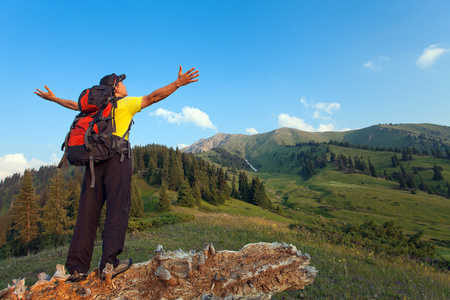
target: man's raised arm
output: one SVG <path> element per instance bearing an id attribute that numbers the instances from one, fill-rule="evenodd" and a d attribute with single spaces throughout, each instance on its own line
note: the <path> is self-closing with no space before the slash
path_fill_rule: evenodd
<path id="1" fill-rule="evenodd" d="M 36 88 L 37 92 L 33 92 L 37 95 L 42 98 L 56 103 L 66 108 L 71 109 L 77 111 L 79 111 L 78 104 L 77 102 L 70 100 L 69 100 L 58 98 L 55 95 L 46 85 L 45 87 L 47 90 L 47 92 L 44 92 Z"/>
<path id="2" fill-rule="evenodd" d="M 184 74 L 182 71 L 182 67 L 180 64 L 177 81 L 176 80 L 168 85 L 156 90 L 149 95 L 143 96 L 142 100 L 141 109 L 145 108 L 164 99 L 170 95 L 174 92 L 180 87 L 188 84 L 194 82 L 198 81 L 197 77 L 199 76 L 199 71 L 192 68 Z"/>

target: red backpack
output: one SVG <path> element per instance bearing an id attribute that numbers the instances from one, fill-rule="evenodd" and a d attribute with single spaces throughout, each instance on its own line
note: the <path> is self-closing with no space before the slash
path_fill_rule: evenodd
<path id="1" fill-rule="evenodd" d="M 129 132 L 133 121 L 129 125 L 128 129 L 122 137 L 118 137 L 113 135 L 116 129 L 114 114 L 117 103 L 121 98 L 113 97 L 111 88 L 109 86 L 100 85 L 84 90 L 80 95 L 78 101 L 78 106 L 81 112 L 75 118 L 66 137 L 61 149 L 64 154 L 58 167 L 61 167 L 67 160 L 71 165 L 82 166 L 89 165 L 92 178 L 91 187 L 95 186 L 94 164 L 100 162 L 105 161 L 111 158 L 117 153 L 121 154 L 120 162 L 122 162 L 126 152 L 131 158 L 131 150 L 129 142 L 125 138 Z"/>

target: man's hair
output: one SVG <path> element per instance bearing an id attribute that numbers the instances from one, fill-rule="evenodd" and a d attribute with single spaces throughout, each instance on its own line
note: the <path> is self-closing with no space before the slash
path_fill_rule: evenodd
<path id="1" fill-rule="evenodd" d="M 113 74 L 104 76 L 100 81 L 100 85 L 102 85 L 109 86 L 112 90 L 113 96 L 115 93 L 115 88 L 119 82 L 120 82 L 126 79 L 126 75 L 125 74 L 117 75 L 114 72 Z"/>

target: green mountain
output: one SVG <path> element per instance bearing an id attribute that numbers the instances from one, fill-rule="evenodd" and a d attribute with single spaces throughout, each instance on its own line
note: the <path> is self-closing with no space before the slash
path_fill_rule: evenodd
<path id="1" fill-rule="evenodd" d="M 354 145 L 363 145 L 373 147 L 393 147 L 391 148 L 415 147 L 419 149 L 424 149 L 432 147 L 450 147 L 450 127 L 432 124 L 380 124 L 361 129 L 341 132 L 307 132 L 290 128 L 282 128 L 266 133 L 252 135 L 232 134 L 219 133 L 208 139 L 202 139 L 181 151 L 197 153 L 208 151 L 214 148 L 219 147 L 238 155 L 248 157 L 256 156 L 260 153 L 266 151 L 272 151 L 276 149 L 280 146 L 292 146 L 301 143 L 306 143 L 312 141 L 320 143 L 327 142 L 331 140 L 347 143 Z"/>
<path id="2" fill-rule="evenodd" d="M 400 226 L 409 234 L 424 234 L 425 239 L 434 243 L 440 255 L 448 260 L 450 256 L 450 187 L 448 182 L 450 178 L 450 127 L 428 124 L 399 124 L 397 125 L 377 125 L 362 129 L 344 132 L 335 132 L 313 133 L 287 128 L 283 128 L 269 132 L 250 136 L 218 134 L 208 139 L 202 140 L 183 150 L 193 152 L 198 156 L 211 161 L 219 161 L 217 156 L 224 151 L 246 159 L 258 171 L 248 173 L 256 175 L 262 179 L 274 206 L 280 205 L 286 215 L 299 222 L 315 223 L 318 216 L 346 224 L 358 224 L 374 221 L 380 224 L 394 222 Z"/>

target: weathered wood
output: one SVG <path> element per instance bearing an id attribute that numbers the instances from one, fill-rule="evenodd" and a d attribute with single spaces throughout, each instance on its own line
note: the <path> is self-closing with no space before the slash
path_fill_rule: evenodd
<path id="1" fill-rule="evenodd" d="M 156 269 L 155 274 L 160 280 L 172 286 L 176 286 L 178 283 L 178 282 L 171 274 L 168 270 L 161 265 Z"/>
<path id="2" fill-rule="evenodd" d="M 309 266 L 310 258 L 309 254 L 303 254 L 294 246 L 281 243 L 259 243 L 246 245 L 239 251 L 222 251 L 216 252 L 212 244 L 204 244 L 202 251 L 198 253 L 192 251 L 186 252 L 181 250 L 165 252 L 159 244 L 155 256 L 152 260 L 142 263 L 134 264 L 129 270 L 113 279 L 111 284 L 106 284 L 100 280 L 99 276 L 93 272 L 88 276 L 86 281 L 78 283 L 66 283 L 62 281 L 56 283 L 55 276 L 50 280 L 42 279 L 23 294 L 28 299 L 143 299 L 197 299 L 205 300 L 222 299 L 227 300 L 236 299 L 270 299 L 273 294 L 286 290 L 304 289 L 306 285 L 313 283 L 317 272 L 314 267 Z M 9 289 L 0 299 L 10 299 L 11 293 Z M 61 274 L 58 278 L 63 278 L 66 274 Z"/>
<path id="3" fill-rule="evenodd" d="M 106 285 L 113 286 L 112 280 L 112 276 L 113 270 L 114 268 L 112 264 L 106 263 L 104 270 L 102 271 L 104 278 L 104 282 Z"/>
<path id="4" fill-rule="evenodd" d="M 16 299 L 24 299 L 26 291 L 25 280 L 25 278 L 19 278 L 21 279 L 17 279 L 14 283 L 14 290 L 13 294 L 15 295 Z"/>

